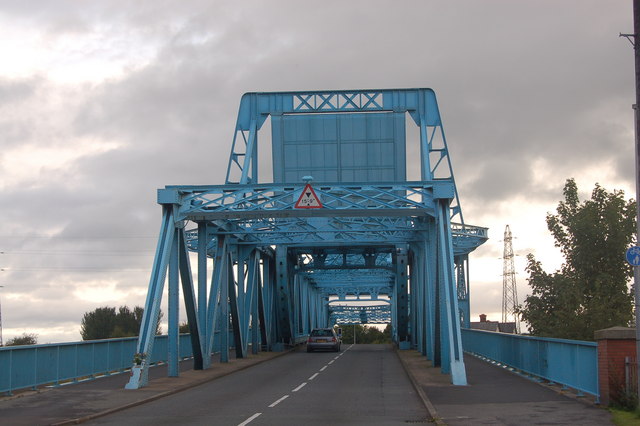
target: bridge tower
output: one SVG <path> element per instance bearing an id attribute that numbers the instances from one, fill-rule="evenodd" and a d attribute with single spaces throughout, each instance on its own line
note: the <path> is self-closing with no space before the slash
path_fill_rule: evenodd
<path id="1" fill-rule="evenodd" d="M 432 89 L 363 90 L 248 93 L 241 98 L 224 185 L 172 185 L 158 190 L 158 202 L 162 207 L 162 220 L 137 349 L 142 365 L 135 367 L 128 389 L 144 386 L 153 349 L 154 333 L 165 282 L 168 281 L 168 352 L 169 375 L 178 375 L 178 311 L 181 288 L 189 325 L 196 370 L 210 367 L 212 350 L 219 350 L 221 362 L 227 362 L 232 346 L 237 357 L 304 342 L 311 329 L 343 323 L 391 323 L 394 342 L 402 349 L 416 348 L 452 377 L 453 384 L 466 384 L 460 328 L 469 322 L 468 254 L 487 240 L 487 229 L 464 224 L 445 135 L 435 95 Z M 258 148 L 270 151 L 271 164 L 259 164 Z M 189 252 L 197 256 L 197 279 L 192 274 Z M 260 169 L 271 170 L 270 182 L 259 182 Z M 420 180 L 407 181 L 407 170 L 419 171 Z M 417 126 L 414 139 L 407 139 L 407 126 Z M 272 129 L 267 138 L 258 138 L 263 127 Z"/>
<path id="2" fill-rule="evenodd" d="M 512 244 L 512 234 L 509 225 L 506 225 L 504 233 L 503 268 L 503 286 L 502 309 L 502 322 L 510 322 L 512 319 L 515 324 L 516 333 L 520 335 L 520 324 L 517 312 L 518 301 L 517 292 L 514 262 L 514 256 Z"/>

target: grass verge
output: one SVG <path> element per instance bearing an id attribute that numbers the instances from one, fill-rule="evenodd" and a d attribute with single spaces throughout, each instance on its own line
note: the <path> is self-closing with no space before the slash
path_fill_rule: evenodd
<path id="1" fill-rule="evenodd" d="M 612 413 L 613 419 L 614 424 L 618 426 L 629 426 L 640 425 L 640 414 L 636 412 L 620 410 L 613 408 L 609 408 L 610 412 Z"/>

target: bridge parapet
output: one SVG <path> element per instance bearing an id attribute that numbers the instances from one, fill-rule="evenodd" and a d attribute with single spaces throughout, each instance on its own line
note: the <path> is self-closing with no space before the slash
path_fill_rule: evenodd
<path id="1" fill-rule="evenodd" d="M 490 360 L 515 369 L 526 374 L 552 381 L 598 397 L 599 393 L 598 380 L 598 346 L 596 342 L 526 336 L 478 330 L 462 329 L 463 347 L 464 351 Z"/>

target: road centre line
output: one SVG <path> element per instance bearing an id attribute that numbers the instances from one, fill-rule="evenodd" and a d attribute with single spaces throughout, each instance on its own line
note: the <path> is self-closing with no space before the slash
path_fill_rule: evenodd
<path id="1" fill-rule="evenodd" d="M 329 365 L 335 362 L 335 360 L 331 360 L 328 364 Z"/>
<path id="2" fill-rule="evenodd" d="M 318 373 L 313 374 L 311 377 L 308 378 L 309 381 L 312 380 L 320 374 Z"/>
<path id="3" fill-rule="evenodd" d="M 304 382 L 303 383 L 294 389 L 293 388 L 292 392 L 296 392 L 302 388 L 308 383 Z"/>
<path id="4" fill-rule="evenodd" d="M 273 408 L 274 407 L 284 400 L 289 397 L 289 395 L 285 395 L 279 399 L 271 404 L 270 406 L 269 404 L 269 408 Z"/>
<path id="5" fill-rule="evenodd" d="M 263 413 L 257 413 L 250 417 L 246 420 L 238 425 L 239 426 L 244 426 L 246 425 L 256 418 L 262 414 Z"/>
<path id="6" fill-rule="evenodd" d="M 328 366 L 326 365 L 322 367 L 319 371 L 321 372 L 325 370 Z"/>

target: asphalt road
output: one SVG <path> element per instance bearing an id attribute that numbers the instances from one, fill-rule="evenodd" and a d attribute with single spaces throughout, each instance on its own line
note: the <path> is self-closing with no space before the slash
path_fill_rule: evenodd
<path id="1" fill-rule="evenodd" d="M 362 425 L 402 425 L 425 422 L 427 414 L 392 348 L 386 345 L 343 345 L 343 352 L 295 352 L 174 395 L 146 404 L 96 419 L 88 424 L 173 425 L 177 424 L 206 425 L 317 425 L 337 424 Z"/>

